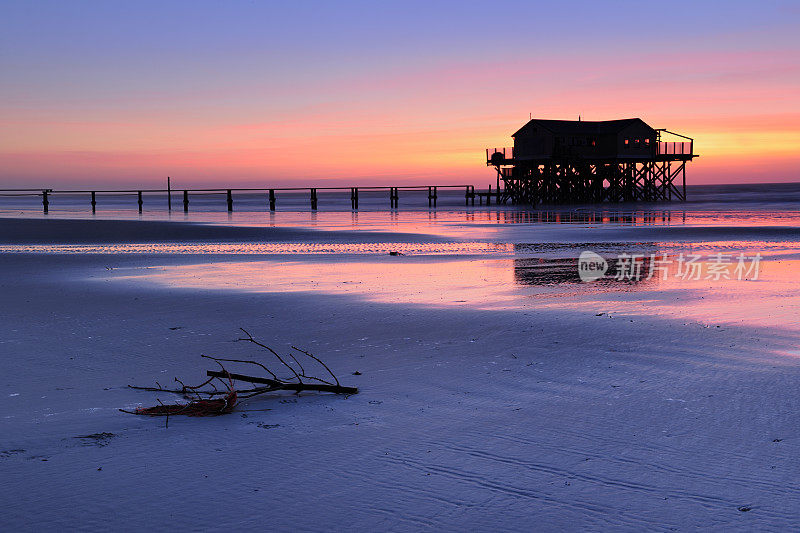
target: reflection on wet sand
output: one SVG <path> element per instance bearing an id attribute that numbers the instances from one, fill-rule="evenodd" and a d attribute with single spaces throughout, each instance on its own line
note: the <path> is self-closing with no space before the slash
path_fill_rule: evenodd
<path id="1" fill-rule="evenodd" d="M 713 260 L 702 255 L 695 270 L 680 272 L 677 265 L 690 254 L 667 255 L 657 248 L 625 247 L 627 255 L 641 255 L 641 276 L 614 276 L 620 269 L 620 259 L 608 256 L 608 274 L 595 282 L 582 282 L 578 274 L 578 249 L 572 255 L 510 258 L 401 257 L 317 259 L 219 262 L 193 265 L 170 265 L 148 270 L 119 269 L 110 274 L 119 280 L 154 282 L 163 286 L 253 292 L 312 292 L 331 295 L 344 295 L 374 302 L 437 307 L 463 307 L 477 309 L 525 309 L 564 308 L 629 315 L 661 315 L 679 319 L 719 323 L 747 323 L 752 325 L 799 324 L 793 314 L 800 304 L 800 284 L 796 277 L 800 269 L 800 260 L 777 258 L 761 261 L 757 277 L 750 274 L 739 279 L 734 275 L 714 276 Z M 654 261 L 670 263 L 670 269 L 654 270 Z"/>
<path id="2" fill-rule="evenodd" d="M 579 262 L 577 258 L 571 259 L 554 259 L 523 258 L 514 260 L 514 278 L 516 283 L 523 286 L 547 286 L 569 284 L 585 284 L 579 274 Z M 631 275 L 616 276 L 616 273 L 624 271 L 619 260 L 613 259 L 607 260 L 608 268 L 606 274 L 590 283 L 605 287 L 612 287 L 616 284 L 631 284 L 654 283 L 658 281 L 659 277 L 653 274 L 652 260 L 650 256 L 641 258 L 637 265 L 638 275 L 631 271 Z"/>
<path id="3" fill-rule="evenodd" d="M 485 213 L 493 216 L 493 221 L 500 224 L 531 224 L 538 223 L 561 224 L 609 224 L 632 225 L 657 225 L 661 226 L 673 224 L 686 224 L 686 212 L 660 211 L 636 211 L 632 212 L 597 210 L 575 210 L 573 211 L 498 211 L 494 213 Z M 484 213 L 472 213 L 476 215 L 484 215 Z M 491 220 L 492 216 L 486 219 Z M 474 217 L 471 221 L 475 221 Z"/>

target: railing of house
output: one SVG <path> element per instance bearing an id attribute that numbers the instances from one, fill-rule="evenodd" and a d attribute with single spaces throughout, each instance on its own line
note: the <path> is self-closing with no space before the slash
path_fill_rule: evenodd
<path id="1" fill-rule="evenodd" d="M 504 147 L 500 148 L 486 148 L 486 155 L 487 165 L 491 165 L 492 158 L 495 153 L 499 153 L 503 154 L 503 159 L 513 159 L 513 147 Z"/>
<path id="2" fill-rule="evenodd" d="M 693 141 L 677 141 L 675 142 L 658 142 L 658 155 L 693 155 Z"/>

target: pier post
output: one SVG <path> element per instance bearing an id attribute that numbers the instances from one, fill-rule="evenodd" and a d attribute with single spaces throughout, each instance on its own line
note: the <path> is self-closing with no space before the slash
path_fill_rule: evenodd
<path id="1" fill-rule="evenodd" d="M 398 187 L 391 187 L 390 190 L 390 207 L 393 208 L 398 208 L 399 200 L 399 192 Z"/>
<path id="2" fill-rule="evenodd" d="M 188 190 L 184 190 L 183 193 L 183 207 L 184 213 L 188 213 L 189 207 L 189 201 Z"/>
<path id="3" fill-rule="evenodd" d="M 436 208 L 437 200 L 437 187 L 435 186 L 429 186 L 428 189 L 428 202 L 429 208 L 432 207 Z"/>
<path id="4" fill-rule="evenodd" d="M 491 200 L 492 190 L 491 183 L 488 187 L 488 191 L 486 204 L 487 206 L 491 205 Z"/>
<path id="5" fill-rule="evenodd" d="M 137 191 L 137 194 L 138 210 L 141 215 L 143 208 L 143 204 L 142 191 Z"/>
<path id="6" fill-rule="evenodd" d="M 49 209 L 48 190 L 44 190 L 43 189 L 42 194 L 43 213 L 46 214 L 48 213 Z"/>
<path id="7" fill-rule="evenodd" d="M 351 187 L 351 208 L 357 210 L 358 208 L 358 189 L 357 187 L 353 187 L 352 189 Z"/>
<path id="8" fill-rule="evenodd" d="M 313 210 L 317 210 L 317 190 L 316 188 L 312 188 L 310 189 L 311 199 L 310 197 L 311 205 L 311 209 Z"/>
<path id="9" fill-rule="evenodd" d="M 274 189 L 269 189 L 269 207 L 270 211 L 275 211 L 276 207 L 276 200 L 275 193 Z"/>
<path id="10" fill-rule="evenodd" d="M 233 210 L 233 206 L 232 191 L 233 190 L 229 189 L 226 191 L 227 203 L 227 210 L 230 212 L 234 211 Z"/>
<path id="11" fill-rule="evenodd" d="M 96 194 L 93 190 L 91 193 L 91 203 L 92 213 L 95 214 L 96 212 Z"/>
<path id="12" fill-rule="evenodd" d="M 167 179 L 167 183 L 168 189 L 167 187 L 168 196 L 167 194 L 168 211 L 171 211 L 172 207 L 171 196 L 171 185 L 170 178 L 168 175 Z"/>
<path id="13" fill-rule="evenodd" d="M 685 161 L 682 167 L 682 184 L 683 196 L 682 201 L 686 202 L 686 184 L 685 165 Z"/>

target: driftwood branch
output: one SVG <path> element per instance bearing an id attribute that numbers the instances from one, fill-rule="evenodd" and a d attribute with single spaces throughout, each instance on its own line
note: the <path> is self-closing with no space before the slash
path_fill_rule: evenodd
<path id="1" fill-rule="evenodd" d="M 298 392 L 305 391 L 311 391 L 328 392 L 342 394 L 356 394 L 359 390 L 355 387 L 347 387 L 339 385 L 325 384 L 297 383 L 288 383 L 272 379 L 232 373 L 230 375 L 233 380 L 269 385 L 263 392 L 282 390 L 294 391 Z M 207 371 L 207 376 L 212 377 L 225 377 L 226 373 L 218 371 Z"/>
<path id="2" fill-rule="evenodd" d="M 243 328 L 239 329 L 246 334 L 248 338 L 240 338 L 236 340 L 250 342 L 269 351 L 287 368 L 293 373 L 295 378 L 300 382 L 302 382 L 301 375 L 290 365 L 275 351 L 270 347 L 260 342 L 253 338 L 251 334 Z"/>
<path id="3" fill-rule="evenodd" d="M 282 367 L 291 372 L 291 376 L 284 379 L 266 365 L 258 361 L 216 357 L 205 355 L 200 356 L 218 363 L 220 369 L 207 371 L 208 380 L 196 386 L 189 386 L 179 379 L 174 378 L 181 388 L 169 389 L 156 382 L 157 387 L 144 387 L 128 385 L 132 389 L 179 394 L 190 400 L 189 404 L 178 404 L 166 405 L 160 402 L 157 407 L 139 408 L 134 411 L 121 411 L 136 414 L 154 416 L 184 415 L 193 416 L 212 416 L 230 413 L 239 401 L 274 391 L 292 391 L 297 393 L 305 391 L 324 392 L 348 395 L 359 393 L 357 388 L 342 386 L 334 373 L 323 361 L 309 352 L 292 346 L 297 355 L 290 353 L 285 357 L 280 356 L 275 350 L 253 338 L 250 333 L 242 329 L 247 337 L 236 340 L 252 343 L 266 350 L 275 356 Z M 258 367 L 268 375 L 263 377 L 230 372 L 223 366 L 222 362 L 252 365 L 248 368 Z M 319 365 L 332 377 L 332 381 L 308 374 L 304 365 L 300 360 L 304 356 L 308 358 L 312 366 Z M 234 385 L 235 380 L 258 385 L 248 389 L 237 389 Z M 221 382 L 224 388 L 216 388 L 215 381 Z M 291 359 L 295 366 L 289 363 Z"/>

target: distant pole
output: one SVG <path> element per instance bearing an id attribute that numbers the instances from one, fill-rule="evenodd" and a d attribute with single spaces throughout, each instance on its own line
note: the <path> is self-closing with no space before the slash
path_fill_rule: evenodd
<path id="1" fill-rule="evenodd" d="M 168 210 L 171 211 L 171 185 L 170 178 L 168 175 L 167 179 L 168 197 L 167 199 L 168 201 Z"/>

